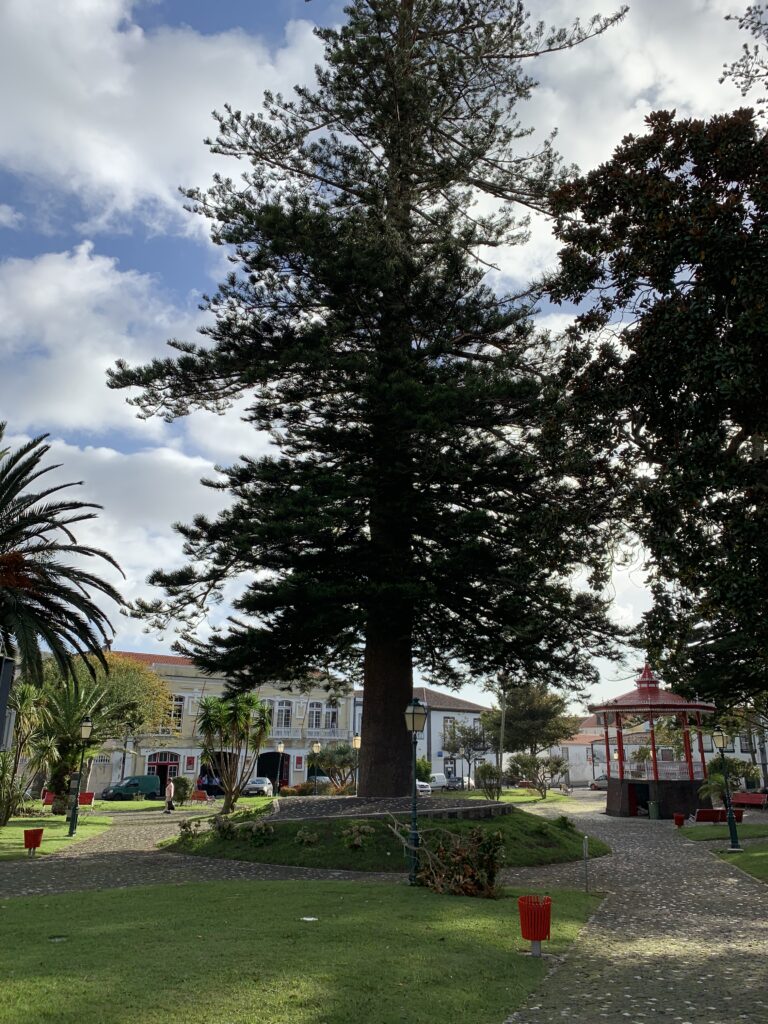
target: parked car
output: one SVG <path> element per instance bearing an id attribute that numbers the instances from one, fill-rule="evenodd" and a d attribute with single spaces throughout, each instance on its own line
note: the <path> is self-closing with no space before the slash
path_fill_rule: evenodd
<path id="1" fill-rule="evenodd" d="M 521 779 L 516 784 L 517 788 L 531 789 L 535 789 L 537 788 L 535 783 L 529 780 Z"/>
<path id="2" fill-rule="evenodd" d="M 316 778 L 317 785 L 319 789 L 324 786 L 332 786 L 332 781 L 329 776 L 323 775 L 319 775 L 315 776 L 309 776 L 307 780 L 309 783 L 314 784 Z"/>
<path id="3" fill-rule="evenodd" d="M 243 788 L 242 793 L 245 796 L 252 796 L 256 795 L 273 797 L 273 785 L 270 779 L 266 777 L 254 777 L 247 782 Z"/>
<path id="4" fill-rule="evenodd" d="M 448 781 L 449 781 L 444 773 L 434 773 L 430 779 L 430 785 L 432 790 L 445 790 L 448 786 Z"/>
<path id="5" fill-rule="evenodd" d="M 417 780 L 416 783 L 417 795 L 422 796 L 426 796 L 431 795 L 432 791 L 431 786 L 427 783 Z"/>
<path id="6" fill-rule="evenodd" d="M 100 796 L 105 800 L 128 800 L 138 795 L 142 795 L 146 799 L 161 799 L 160 777 L 156 775 L 129 776 L 121 783 L 105 788 Z"/>
<path id="7" fill-rule="evenodd" d="M 465 789 L 469 789 L 470 790 L 475 788 L 474 782 L 471 778 L 458 776 L 454 776 L 447 779 L 446 790 L 453 791 Z"/>
<path id="8" fill-rule="evenodd" d="M 607 790 L 609 778 L 606 773 L 602 773 L 595 778 L 589 785 L 590 790 Z"/>

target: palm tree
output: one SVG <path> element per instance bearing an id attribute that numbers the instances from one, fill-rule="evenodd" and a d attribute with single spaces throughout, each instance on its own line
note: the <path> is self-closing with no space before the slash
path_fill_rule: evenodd
<path id="1" fill-rule="evenodd" d="M 257 764 L 261 746 L 269 734 L 271 726 L 271 712 L 269 706 L 262 702 L 253 693 L 244 693 L 222 698 L 207 697 L 200 700 L 198 709 L 197 728 L 203 740 L 203 757 L 214 767 L 224 791 L 223 814 L 233 810 L 245 784 L 250 778 Z"/>
<path id="2" fill-rule="evenodd" d="M 37 489 L 37 480 L 59 466 L 41 464 L 51 447 L 45 441 L 48 435 L 42 435 L 14 450 L 0 448 L 0 650 L 19 658 L 24 676 L 38 682 L 42 677 L 41 644 L 49 649 L 64 674 L 71 672 L 74 655 L 90 653 L 104 664 L 103 650 L 114 633 L 109 619 L 93 600 L 93 591 L 121 604 L 120 594 L 107 582 L 82 567 L 83 559 L 102 559 L 122 572 L 116 561 L 104 551 L 77 543 L 72 526 L 95 518 L 98 505 L 58 497 L 60 492 L 76 484 L 71 482 Z M 7 424 L 0 422 L 0 442 Z"/>

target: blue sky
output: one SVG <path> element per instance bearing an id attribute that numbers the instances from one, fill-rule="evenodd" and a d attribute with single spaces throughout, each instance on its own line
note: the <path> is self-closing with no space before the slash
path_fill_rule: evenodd
<path id="1" fill-rule="evenodd" d="M 215 513 L 217 499 L 198 484 L 214 465 L 263 450 L 266 442 L 236 418 L 197 414 L 175 424 L 138 421 L 122 395 L 105 389 L 105 373 L 118 357 L 136 363 L 163 353 L 167 337 L 194 338 L 201 293 L 212 290 L 226 268 L 223 252 L 210 244 L 203 221 L 184 212 L 178 186 L 205 186 L 217 168 L 232 176 L 238 170 L 209 154 L 201 141 L 213 129 L 210 112 L 228 102 L 243 109 L 257 109 L 264 88 L 288 92 L 296 82 L 308 83 L 323 51 L 312 33 L 313 23 L 339 23 L 343 5 L 332 0 L 5 0 L 0 7 L 0 86 L 6 101 L 0 114 L 0 415 L 14 440 L 49 432 L 65 478 L 84 480 L 83 495 L 105 505 L 100 521 L 83 537 L 109 549 L 124 566 L 126 597 L 149 596 L 145 578 L 154 567 L 178 564 L 181 550 L 170 525 L 201 511 Z M 744 6 L 729 0 L 637 0 L 623 25 L 569 54 L 541 59 L 529 70 L 541 84 L 523 114 L 541 138 L 557 126 L 563 157 L 587 170 L 607 157 L 625 133 L 642 131 L 643 118 L 652 108 L 675 107 L 680 115 L 707 116 L 743 103 L 734 89 L 717 81 L 723 63 L 735 57 L 743 41 L 734 25 L 722 19 Z M 522 284 L 554 261 L 556 252 L 546 221 L 536 220 L 527 246 L 499 253 L 498 285 Z M 638 567 L 615 576 L 615 614 L 623 622 L 635 621 L 648 602 Z M 534 16 L 560 24 L 600 8 L 583 0 L 549 0 L 532 4 Z M 119 647 L 167 651 L 171 637 L 146 636 L 136 622 L 116 615 Z M 610 696 L 629 687 L 625 679 L 607 677 L 595 696 Z M 541 321 L 557 328 L 568 317 L 546 309 Z"/>

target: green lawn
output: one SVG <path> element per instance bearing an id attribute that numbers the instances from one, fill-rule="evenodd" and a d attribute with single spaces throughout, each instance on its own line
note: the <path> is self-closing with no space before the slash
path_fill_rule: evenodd
<path id="1" fill-rule="evenodd" d="M 95 813 L 102 814 L 109 814 L 129 812 L 134 813 L 163 813 L 166 803 L 162 800 L 142 800 L 138 801 L 128 800 L 95 800 L 93 805 Z M 223 798 L 218 798 L 215 802 L 208 804 L 200 804 L 189 800 L 182 805 L 176 804 L 177 808 L 186 811 L 195 810 L 203 812 L 209 811 L 213 813 L 220 811 L 223 805 Z M 270 802 L 270 798 L 260 797 L 241 797 L 237 806 L 238 810 L 250 810 L 259 808 Z M 28 802 L 30 807 L 50 817 L 50 809 L 43 810 L 41 800 Z"/>
<path id="2" fill-rule="evenodd" d="M 768 844 L 759 844 L 739 854 L 720 853 L 720 856 L 724 859 L 764 882 L 768 882 Z"/>
<path id="3" fill-rule="evenodd" d="M 729 832 L 727 824 L 720 824 L 716 825 L 699 825 L 684 827 L 678 831 L 685 839 L 696 841 L 705 841 L 729 839 Z M 768 837 L 768 824 L 739 824 L 736 829 L 740 839 Z"/>
<path id="4" fill-rule="evenodd" d="M 13 953 L 4 958 L 0 1024 L 178 1024 L 361 1024 L 442 1024 L 446 1021 L 498 1024 L 542 982 L 552 963 L 517 954 L 528 945 L 520 940 L 515 891 L 497 901 L 441 896 L 420 888 L 337 882 L 213 882 L 24 898 L 0 902 L 4 947 Z M 544 951 L 562 953 L 597 906 L 597 898 L 580 893 L 556 891 L 553 895 L 553 938 Z"/>
<path id="5" fill-rule="evenodd" d="M 368 871 L 406 871 L 404 850 L 384 819 L 325 819 L 316 821 L 294 821 L 272 822 L 275 834 L 262 845 L 256 845 L 247 836 L 223 840 L 210 830 L 189 839 L 176 839 L 164 845 L 174 851 L 221 858 L 310 867 Z M 564 827 L 521 811 L 504 817 L 479 821 L 440 819 L 422 819 L 421 828 L 424 832 L 439 828 L 461 833 L 477 827 L 501 831 L 505 840 L 506 864 L 510 866 L 534 865 L 575 860 L 582 856 L 582 835 L 573 828 Z M 354 820 L 374 828 L 374 834 L 366 837 L 362 848 L 348 849 L 341 834 Z M 306 830 L 320 837 L 314 845 L 302 845 L 297 840 L 298 830 Z M 590 853 L 598 857 L 610 851 L 600 840 L 590 839 Z M 247 816 L 235 816 L 234 821 L 247 820 Z"/>
<path id="6" fill-rule="evenodd" d="M 510 802 L 518 804 L 535 803 L 544 803 L 538 791 L 524 788 L 520 789 L 513 788 L 503 790 L 500 802 Z M 434 795 L 438 797 L 454 798 L 485 801 L 485 797 L 481 790 L 459 791 L 435 791 Z M 566 805 L 572 803 L 571 799 L 557 790 L 551 790 L 547 792 L 546 802 L 562 802 Z"/>
<path id="7" fill-rule="evenodd" d="M 54 852 L 76 842 L 91 838 L 106 830 L 111 824 L 111 819 L 102 817 L 92 817 L 84 814 L 79 817 L 76 835 L 72 838 L 68 837 L 68 824 L 63 817 L 47 815 L 39 818 L 14 818 L 5 826 L 0 829 L 0 860 L 18 859 L 29 856 L 24 848 L 23 830 L 33 828 L 44 828 L 41 846 L 34 857 Z"/>

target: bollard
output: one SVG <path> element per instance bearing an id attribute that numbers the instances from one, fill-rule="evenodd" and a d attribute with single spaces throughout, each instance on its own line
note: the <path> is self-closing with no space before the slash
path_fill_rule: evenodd
<path id="1" fill-rule="evenodd" d="M 585 888 L 585 892 L 589 893 L 589 871 L 588 867 L 589 855 L 589 840 L 587 835 L 583 835 L 583 850 L 584 868 Z"/>

